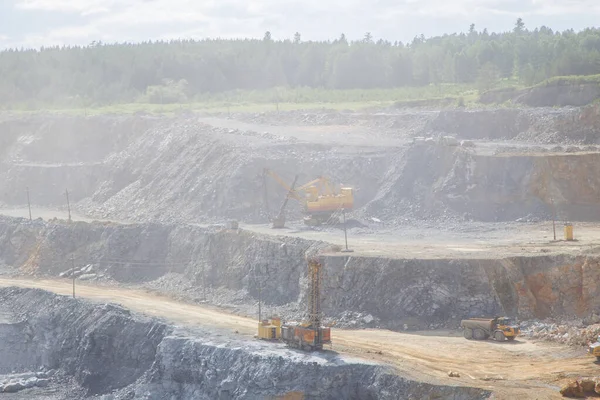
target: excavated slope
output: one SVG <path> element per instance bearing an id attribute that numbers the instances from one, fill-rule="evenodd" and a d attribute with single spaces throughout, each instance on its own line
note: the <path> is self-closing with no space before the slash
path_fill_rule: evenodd
<path id="1" fill-rule="evenodd" d="M 389 171 L 377 197 L 366 206 L 366 214 L 387 220 L 416 216 L 422 218 L 443 216 L 444 214 L 459 215 L 469 220 L 490 221 L 501 221 L 531 218 L 551 219 L 553 206 L 558 220 L 577 220 L 588 221 L 600 219 L 600 153 L 594 152 L 566 153 L 533 153 L 479 154 L 469 149 L 431 145 L 426 143 L 413 146 L 404 152 L 393 169 Z"/>
<path id="2" fill-rule="evenodd" d="M 532 217 L 545 219 L 550 213 L 550 197 L 556 202 L 562 219 L 599 219 L 597 172 L 598 152 L 494 154 L 486 143 L 469 148 L 425 144 L 409 145 L 409 137 L 416 135 L 453 134 L 460 138 L 483 140 L 523 140 L 548 143 L 595 143 L 595 138 L 577 117 L 578 110 L 490 110 L 486 111 L 448 111 L 409 118 L 405 115 L 353 116 L 336 117 L 348 126 L 347 136 L 338 125 L 330 138 L 326 127 L 304 131 L 296 126 L 290 135 L 280 126 L 277 134 L 227 128 L 228 120 L 215 120 L 219 127 L 207 125 L 195 117 L 158 118 L 142 117 L 56 117 L 4 118 L 0 123 L 0 202 L 13 206 L 25 205 L 28 186 L 34 205 L 65 207 L 64 189 L 69 189 L 71 200 L 80 212 L 94 217 L 129 221 L 204 222 L 234 218 L 249 222 L 265 222 L 277 212 L 285 194 L 283 189 L 270 180 L 265 193 L 262 175 L 263 167 L 272 168 L 289 182 L 299 173 L 301 184 L 321 175 L 354 187 L 358 217 L 375 217 L 392 222 L 408 219 L 436 219 L 447 216 L 487 221 L 501 221 Z M 291 203 L 288 210 L 292 219 L 300 216 L 300 205 Z"/>
<path id="3" fill-rule="evenodd" d="M 22 372 L 43 370 L 59 370 L 74 377 L 77 383 L 87 391 L 87 395 L 63 397 L 72 399 L 92 397 L 103 399 L 238 399 L 281 398 L 296 393 L 306 399 L 390 399 L 429 398 L 486 399 L 490 393 L 480 389 L 432 385 L 408 380 L 392 374 L 386 367 L 370 364 L 364 364 L 327 353 L 308 355 L 288 350 L 279 345 L 255 341 L 250 342 L 215 331 L 176 329 L 164 323 L 135 314 L 115 305 L 98 305 L 33 289 L 1 288 L 0 293 L 2 312 L 11 315 L 14 323 L 0 325 L 0 371 Z M 35 389 L 28 392 L 32 399 L 35 394 Z"/>
<path id="4" fill-rule="evenodd" d="M 28 221 L 3 217 L 0 221 L 0 263 L 18 267 L 23 273 L 57 275 L 71 268 L 70 257 L 74 257 L 78 266 L 87 266 L 87 279 L 112 279 L 127 283 L 168 282 L 168 277 L 174 274 L 183 276 L 198 298 L 204 281 L 221 304 L 248 306 L 248 313 L 254 313 L 260 285 L 265 305 L 289 318 L 302 318 L 302 302 L 306 286 L 306 267 L 304 256 L 307 251 L 327 250 L 327 244 L 294 238 L 265 236 L 245 231 L 225 231 L 189 226 L 166 226 L 154 224 L 126 225 Z M 594 282 L 598 282 L 598 256 L 527 256 L 498 259 L 392 259 L 377 257 L 344 256 L 339 253 L 325 254 L 324 311 L 330 319 L 340 319 L 348 312 L 372 316 L 370 323 L 392 328 L 423 328 L 433 326 L 454 326 L 464 317 L 505 313 L 525 318 L 588 316 L 600 309 L 600 288 Z M 160 286 L 156 288 L 178 292 L 178 287 Z"/>

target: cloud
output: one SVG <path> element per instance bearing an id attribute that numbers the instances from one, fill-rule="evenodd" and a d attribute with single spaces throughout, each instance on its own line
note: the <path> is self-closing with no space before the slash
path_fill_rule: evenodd
<path id="1" fill-rule="evenodd" d="M 301 32 L 304 39 L 314 40 L 336 38 L 343 32 L 350 38 L 360 38 L 368 30 L 376 37 L 406 40 L 423 33 L 427 36 L 466 30 L 472 21 L 479 28 L 487 27 L 490 31 L 510 29 L 517 17 L 524 17 L 526 24 L 529 17 L 554 21 L 568 16 L 568 24 L 577 24 L 578 16 L 600 16 L 600 2 L 595 0 L 341 0 L 122 0 L 13 0 L 15 9 L 23 13 L 43 13 L 78 16 L 65 24 L 43 27 L 35 32 L 21 32 L 20 45 L 38 47 L 44 45 L 87 44 L 94 40 L 106 43 L 178 38 L 231 37 L 261 37 L 266 30 L 270 30 L 275 38 L 291 38 L 296 31 Z"/>
<path id="2" fill-rule="evenodd" d="M 533 6 L 536 14 L 548 16 L 550 15 L 581 14 L 600 14 L 600 4 L 595 0 L 530 0 Z"/>
<path id="3" fill-rule="evenodd" d="M 122 2 L 118 2 L 115 0 L 16 0 L 15 4 L 15 8 L 23 10 L 47 11 L 58 12 L 80 13 L 84 15 L 90 15 L 98 12 L 96 11 L 110 12 L 114 6 L 120 3 L 132 3 L 128 0 Z"/>

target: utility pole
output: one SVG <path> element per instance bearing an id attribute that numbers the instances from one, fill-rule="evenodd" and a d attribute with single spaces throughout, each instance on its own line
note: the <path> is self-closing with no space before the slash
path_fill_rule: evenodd
<path id="1" fill-rule="evenodd" d="M 32 221 L 32 215 L 31 208 L 30 197 L 29 188 L 27 187 L 26 189 L 28 205 L 29 215 L 30 221 Z"/>
<path id="2" fill-rule="evenodd" d="M 551 198 L 552 210 L 552 215 L 553 233 L 554 241 L 556 241 L 556 228 L 555 224 L 556 220 L 556 212 L 554 200 L 555 199 Z"/>
<path id="3" fill-rule="evenodd" d="M 262 300 L 261 296 L 262 288 L 262 283 L 259 279 L 258 284 L 258 307 L 259 319 L 259 323 L 262 322 L 262 311 L 261 306 Z"/>
<path id="4" fill-rule="evenodd" d="M 206 290 L 206 283 L 205 266 L 205 262 L 203 259 L 202 264 L 202 277 L 203 291 L 203 295 L 204 301 L 207 301 Z"/>
<path id="5" fill-rule="evenodd" d="M 70 223 L 71 221 L 71 210 L 70 208 L 69 193 L 67 188 L 65 191 L 67 203 L 68 209 L 68 219 Z"/>
<path id="6" fill-rule="evenodd" d="M 354 251 L 348 248 L 347 228 L 346 219 L 345 208 L 342 208 L 343 219 L 343 223 L 345 238 L 345 250 L 342 250 L 342 252 L 352 252 Z"/>
<path id="7" fill-rule="evenodd" d="M 75 297 L 75 268 L 74 257 L 72 256 L 71 255 L 72 273 L 72 295 L 74 299 Z"/>

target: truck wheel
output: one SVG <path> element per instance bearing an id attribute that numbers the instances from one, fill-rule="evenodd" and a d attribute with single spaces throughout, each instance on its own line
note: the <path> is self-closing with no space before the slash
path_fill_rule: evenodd
<path id="1" fill-rule="evenodd" d="M 473 330 L 470 328 L 465 328 L 463 332 L 464 337 L 469 340 L 473 338 Z"/>
<path id="2" fill-rule="evenodd" d="M 509 341 L 513 341 L 515 340 L 515 336 L 510 336 L 505 338 Z"/>
<path id="3" fill-rule="evenodd" d="M 473 335 L 474 339 L 479 340 L 483 340 L 487 337 L 486 336 L 485 332 L 481 329 L 477 329 L 479 328 L 475 329 L 474 328 Z"/>
<path id="4" fill-rule="evenodd" d="M 600 356 L 596 356 L 596 362 L 600 362 Z"/>
<path id="5" fill-rule="evenodd" d="M 494 338 L 495 340 L 500 342 L 505 340 L 505 336 L 503 332 L 499 331 L 497 331 L 496 333 L 495 331 Z"/>

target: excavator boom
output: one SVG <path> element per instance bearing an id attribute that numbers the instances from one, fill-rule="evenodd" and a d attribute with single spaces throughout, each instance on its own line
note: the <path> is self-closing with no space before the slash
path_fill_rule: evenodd
<path id="1" fill-rule="evenodd" d="M 295 189 L 292 187 L 288 186 L 286 182 L 278 175 L 274 172 L 267 168 L 264 169 L 264 174 L 267 175 L 271 176 L 275 181 L 285 189 L 286 189 L 288 198 L 292 198 L 298 201 L 302 201 L 302 197 L 297 192 L 301 190 L 301 188 Z"/>

